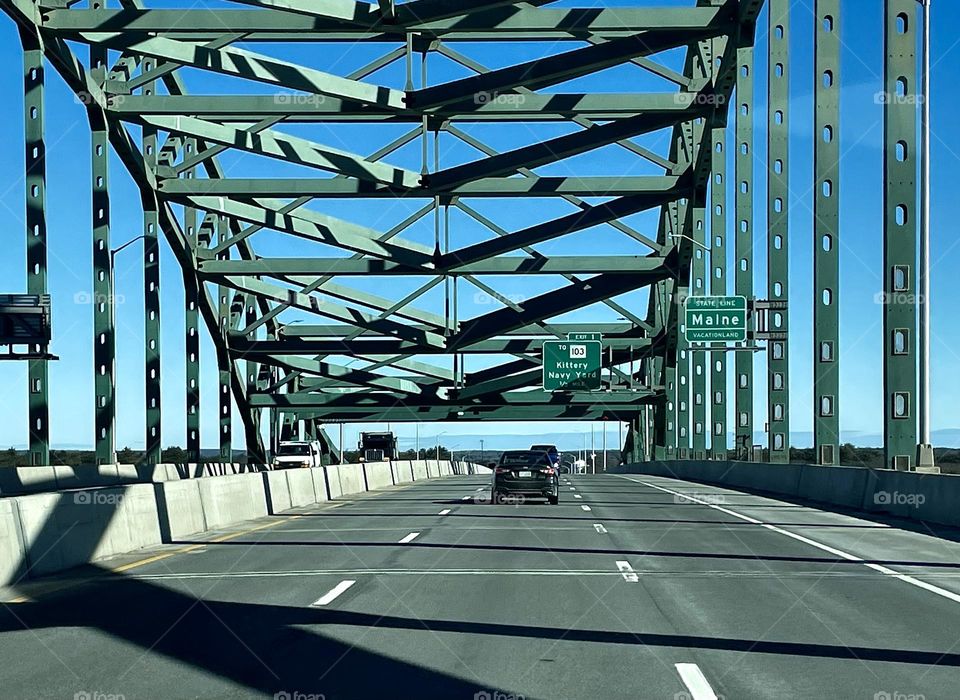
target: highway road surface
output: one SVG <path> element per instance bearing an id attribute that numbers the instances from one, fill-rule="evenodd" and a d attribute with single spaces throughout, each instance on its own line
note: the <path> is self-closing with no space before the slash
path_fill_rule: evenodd
<path id="1" fill-rule="evenodd" d="M 653 698 L 836 698 L 874 700 L 960 698 L 960 547 L 955 534 L 904 530 L 902 522 L 867 519 L 681 481 L 645 476 L 585 475 L 563 477 L 560 506 L 485 504 L 489 478 L 477 476 L 419 482 L 300 510 L 115 561 L 63 578 L 19 586 L 0 608 L 0 697 L 80 700 L 273 697 L 290 700 L 463 698 L 467 700 Z"/>

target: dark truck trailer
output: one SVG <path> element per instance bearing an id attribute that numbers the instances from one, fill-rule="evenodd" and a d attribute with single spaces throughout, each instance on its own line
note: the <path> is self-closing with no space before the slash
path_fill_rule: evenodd
<path id="1" fill-rule="evenodd" d="M 389 461 L 397 458 L 397 440 L 392 432 L 361 432 L 358 447 L 361 461 L 373 462 L 378 461 Z"/>

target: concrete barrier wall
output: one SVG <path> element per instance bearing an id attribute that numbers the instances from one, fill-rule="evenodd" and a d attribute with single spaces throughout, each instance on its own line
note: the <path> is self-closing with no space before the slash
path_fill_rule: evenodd
<path id="1" fill-rule="evenodd" d="M 202 503 L 199 480 L 183 480 L 181 481 L 169 481 L 155 484 L 154 488 L 157 495 L 161 521 L 161 529 L 165 541 L 173 541 L 207 531 L 208 527 Z"/>
<path id="2" fill-rule="evenodd" d="M 266 516 L 268 512 L 263 477 L 259 474 L 242 474 L 208 478 L 198 480 L 202 508 L 206 518 L 208 528 L 213 529 L 230 525 L 234 523 Z"/>
<path id="3" fill-rule="evenodd" d="M 18 499 L 0 499 L 0 583 L 17 581 L 25 573 L 24 562 L 24 548 L 23 539 L 20 529 L 18 506 Z"/>
<path id="4" fill-rule="evenodd" d="M 392 467 L 390 462 L 371 462 L 362 464 L 365 476 L 366 490 L 372 490 L 394 485 L 392 473 Z"/>
<path id="5" fill-rule="evenodd" d="M 12 584 L 22 576 L 35 577 L 178 540 L 294 508 L 393 484 L 396 475 L 398 483 L 410 483 L 412 473 L 426 476 L 427 462 L 373 463 L 221 475 L 187 479 L 178 465 L 175 479 L 162 464 L 147 471 L 122 465 L 115 470 L 120 479 L 136 475 L 151 482 L 31 494 L 0 499 L 0 585 Z M 82 483 L 95 478 L 91 472 L 59 468 L 62 483 Z M 433 475 L 454 473 L 450 464 L 431 462 Z M 96 478 L 107 479 L 113 477 L 114 468 L 98 468 Z M 57 468 L 47 468 L 42 479 L 57 478 Z M 476 465 L 465 465 L 464 472 L 474 470 Z"/>
<path id="6" fill-rule="evenodd" d="M 643 462 L 621 466 L 611 471 L 615 473 L 647 474 L 716 485 L 753 492 L 770 493 L 845 508 L 952 526 L 960 526 L 960 475 L 919 473 L 869 469 L 860 467 L 708 461 L 691 461 Z"/>
<path id="7" fill-rule="evenodd" d="M 363 465 L 359 464 L 345 464 L 334 467 L 339 475 L 342 495 L 349 495 L 362 492 L 366 490 L 364 476 Z"/>

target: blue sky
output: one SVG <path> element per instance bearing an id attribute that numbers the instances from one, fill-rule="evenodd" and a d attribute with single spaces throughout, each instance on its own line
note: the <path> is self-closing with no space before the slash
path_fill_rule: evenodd
<path id="1" fill-rule="evenodd" d="M 882 2 L 843 2 L 842 111 L 840 136 L 844 157 L 841 180 L 841 424 L 844 431 L 880 432 L 882 419 L 881 310 L 874 297 L 881 288 L 882 109 L 874 100 L 882 78 Z M 54 307 L 54 351 L 61 359 L 50 364 L 53 444 L 93 446 L 92 309 L 87 301 L 92 287 L 89 176 L 89 134 L 83 109 L 52 69 L 47 84 L 48 209 L 50 284 Z M 950 169 L 960 166 L 960 137 L 952 126 L 959 102 L 951 81 L 960 71 L 960 6 L 938 1 L 933 32 L 933 175 L 933 429 L 960 427 L 955 398 L 959 389 L 960 331 L 953 321 L 953 276 L 960 263 L 960 247 L 949 212 L 959 193 Z M 811 430 L 812 331 L 812 5 L 811 1 L 794 3 L 792 47 L 791 164 L 791 404 L 793 432 Z M 24 290 L 22 108 L 19 43 L 12 21 L 0 19 L 0 183 L 0 218 L 5 244 L 0 269 L 5 293 Z M 137 243 L 117 258 L 118 390 L 118 446 L 143 446 L 143 322 L 141 254 Z M 165 248 L 162 255 L 164 445 L 184 444 L 183 296 L 178 265 Z M 0 445 L 26 444 L 26 366 L 0 362 Z M 259 46 L 245 47 L 343 75 L 372 59 L 383 47 L 340 45 L 330 48 Z M 325 126 L 279 126 L 280 130 L 365 154 L 403 133 L 406 127 Z M 614 146 L 539 169 L 540 174 L 655 174 L 655 169 Z M 118 161 L 111 162 L 114 247 L 138 235 L 141 227 L 138 192 Z M 539 246 L 545 254 L 644 254 L 649 251 L 608 229 L 594 229 Z M 319 202 L 313 208 L 384 231 L 423 203 Z M 490 199 L 471 204 L 509 231 L 571 211 L 568 205 L 539 201 L 532 205 Z M 630 66 L 551 88 L 552 92 L 655 90 L 669 87 Z M 503 151 L 577 128 L 555 123 L 533 132 L 525 127 L 463 126 L 464 130 Z M 202 338 L 203 448 L 216 447 L 216 371 L 212 345 Z M 421 436 L 444 431 L 477 434 L 590 431 L 589 423 L 564 426 L 531 423 L 506 426 L 495 424 L 422 427 Z M 562 49 L 522 43 L 509 51 L 480 45 L 454 47 L 493 68 Z M 231 153 L 222 160 L 230 176 L 298 176 L 303 168 Z M 330 255 L 327 249 L 266 232 L 255 237 L 254 246 L 263 255 Z M 765 289 L 765 192 L 756 185 L 756 289 Z M 559 287 L 561 282 L 548 277 L 496 284 L 507 296 L 531 296 Z M 452 247 L 468 245 L 489 235 L 463 214 L 451 215 Z M 238 92 L 238 82 L 183 72 L 191 93 Z M 498 308 L 481 290 L 461 287 L 461 319 Z M 759 26 L 756 116 L 765 120 L 765 13 Z M 440 144 L 442 166 L 478 158 L 477 152 L 446 137 Z M 405 76 L 402 62 L 372 75 L 368 81 L 401 88 Z M 429 65 L 431 82 L 441 82 L 468 74 L 439 59 Z M 419 170 L 420 146 L 414 143 L 387 160 L 395 165 Z M 432 246 L 434 223 L 429 217 L 403 235 L 408 239 Z M 765 171 L 765 127 L 757 123 L 757 184 Z M 610 314 L 592 309 L 560 318 L 565 321 L 615 320 Z M 644 213 L 628 220 L 639 230 L 654 234 L 656 216 Z M 391 294 L 397 299 L 423 280 L 391 280 Z M 438 289 L 423 298 L 422 307 L 442 315 Z M 619 299 L 643 313 L 646 297 L 641 291 Z M 756 426 L 763 428 L 765 399 L 758 380 Z M 664 149 L 662 134 L 638 139 L 638 143 Z M 355 287 L 376 292 L 383 281 L 360 282 Z M 763 378 L 764 361 L 758 354 L 756 376 Z M 584 2 L 557 2 L 556 7 L 585 6 Z M 355 428 L 347 430 L 346 444 L 354 443 Z M 400 434 L 414 435 L 414 426 L 404 426 Z M 275 92 L 274 88 L 259 85 L 254 92 Z M 636 1 L 605 4 L 623 6 L 648 3 Z M 686 6 L 687 0 L 655 3 Z M 679 51 L 667 59 L 676 66 Z"/>

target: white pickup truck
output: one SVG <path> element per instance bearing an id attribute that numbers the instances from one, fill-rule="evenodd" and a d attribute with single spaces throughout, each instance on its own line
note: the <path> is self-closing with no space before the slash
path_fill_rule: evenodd
<path id="1" fill-rule="evenodd" d="M 319 441 L 287 441 L 279 443 L 273 462 L 273 469 L 302 468 L 322 467 L 321 448 Z"/>

